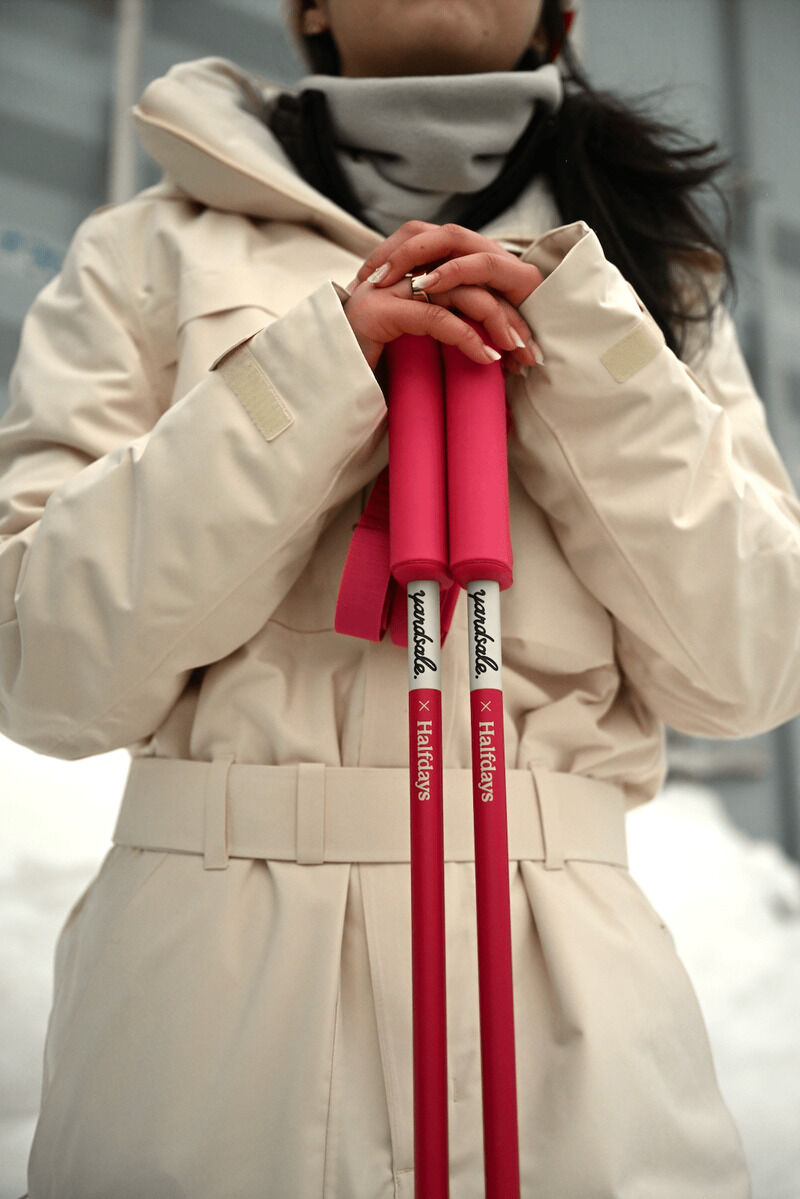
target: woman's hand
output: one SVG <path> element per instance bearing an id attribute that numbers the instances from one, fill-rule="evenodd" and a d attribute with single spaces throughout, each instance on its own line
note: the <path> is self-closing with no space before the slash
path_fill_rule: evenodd
<path id="1" fill-rule="evenodd" d="M 526 264 L 488 238 L 456 225 L 436 225 L 414 220 L 403 225 L 371 254 L 350 286 L 351 296 L 344 309 L 369 364 L 375 368 L 385 344 L 404 333 L 428 334 L 445 343 L 456 345 L 476 362 L 485 363 L 498 357 L 489 353 L 478 335 L 451 308 L 483 324 L 490 342 L 502 353 L 504 369 L 515 372 L 543 359 L 517 307 L 543 279 L 534 265 Z M 429 275 L 423 286 L 434 302 L 427 304 L 423 297 L 413 297 L 406 271 L 415 270 Z"/>

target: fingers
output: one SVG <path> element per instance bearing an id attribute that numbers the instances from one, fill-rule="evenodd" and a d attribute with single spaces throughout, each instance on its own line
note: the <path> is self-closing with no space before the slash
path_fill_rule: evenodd
<path id="1" fill-rule="evenodd" d="M 465 286 L 456 288 L 436 298 L 438 303 L 457 308 L 466 315 L 483 324 L 489 337 L 496 348 L 508 351 L 510 356 L 522 365 L 540 364 L 543 360 L 540 349 L 532 337 L 530 329 L 518 311 L 505 299 L 482 287 Z"/>
<path id="2" fill-rule="evenodd" d="M 401 226 L 374 251 L 359 270 L 354 283 L 366 283 L 380 291 L 394 289 L 408 271 L 415 270 L 422 277 L 421 286 L 436 299 L 438 306 L 460 306 L 466 314 L 481 322 L 495 345 L 507 350 L 503 366 L 515 371 L 517 365 L 542 365 L 543 355 L 517 308 L 542 282 L 541 272 L 532 264 L 523 262 L 491 239 L 453 223 L 440 225 L 419 221 L 410 221 Z M 482 288 L 488 300 L 481 301 L 475 293 Z M 454 298 L 457 292 L 463 302 L 458 304 Z"/>
<path id="3" fill-rule="evenodd" d="M 373 367 L 380 357 L 384 345 L 402 334 L 429 335 L 438 341 L 459 347 L 470 359 L 482 364 L 502 358 L 505 370 L 515 373 L 541 360 L 541 355 L 522 316 L 506 299 L 483 286 L 461 286 L 441 293 L 429 303 L 420 297 L 412 297 L 408 279 L 402 279 L 384 289 L 369 283 L 358 284 L 344 308 L 366 358 Z M 460 316 L 467 317 L 483 328 L 478 332 Z M 492 349 L 485 345 L 485 339 L 490 342 Z"/>
<path id="4" fill-rule="evenodd" d="M 498 244 L 478 233 L 455 224 L 438 225 L 419 221 L 411 221 L 404 224 L 372 253 L 360 269 L 357 278 L 363 282 L 378 268 L 389 264 L 378 282 L 383 286 L 389 286 L 404 276 L 407 271 L 418 268 L 423 264 L 434 263 L 455 254 L 492 250 L 500 254 L 506 254 Z"/>
<path id="5" fill-rule="evenodd" d="M 364 262 L 356 277 L 359 282 L 364 282 L 373 272 L 377 268 L 386 263 L 389 258 L 402 246 L 404 242 L 425 232 L 437 230 L 440 226 L 418 220 L 406 222 L 380 244 Z M 404 270 L 394 279 L 402 277 Z"/>
<path id="6" fill-rule="evenodd" d="M 456 346 L 475 362 L 482 364 L 498 360 L 500 353 L 485 344 L 480 335 L 448 308 L 438 304 L 430 304 L 417 300 L 393 299 L 385 315 L 386 322 L 394 327 L 393 337 L 404 333 L 431 336 L 439 342 Z"/>
<path id="7" fill-rule="evenodd" d="M 523 302 L 543 280 L 538 268 L 532 264 L 523 262 L 507 252 L 498 253 L 483 251 L 454 258 L 439 265 L 420 280 L 419 285 L 432 294 L 464 285 L 484 285 L 502 293 L 512 305 L 517 306 Z"/>

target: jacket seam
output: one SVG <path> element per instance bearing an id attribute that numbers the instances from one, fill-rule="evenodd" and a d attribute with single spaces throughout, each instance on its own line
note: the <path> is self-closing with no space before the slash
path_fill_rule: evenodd
<path id="1" fill-rule="evenodd" d="M 335 626 L 324 626 L 319 628 L 305 629 L 289 625 L 274 617 L 269 617 L 265 624 L 273 624 L 293 634 L 306 635 L 316 635 L 336 631 Z"/>
<path id="2" fill-rule="evenodd" d="M 97 228 L 98 239 L 103 242 L 119 271 L 120 277 L 125 281 L 129 294 L 129 302 L 125 306 L 126 315 L 130 314 L 135 331 L 133 330 L 143 369 L 154 395 L 159 395 L 155 370 L 149 353 L 151 338 L 139 312 L 139 305 L 133 280 L 133 276 L 128 263 L 123 259 L 122 252 L 116 241 L 104 231 Z"/>

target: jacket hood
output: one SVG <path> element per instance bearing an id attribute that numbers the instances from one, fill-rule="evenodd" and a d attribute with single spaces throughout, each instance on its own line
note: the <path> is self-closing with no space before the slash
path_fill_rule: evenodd
<path id="1" fill-rule="evenodd" d="M 261 117 L 265 99 L 285 86 L 248 74 L 228 60 L 212 57 L 173 66 L 166 75 L 150 83 L 132 111 L 143 147 L 179 187 L 197 201 L 211 208 L 261 218 L 312 224 L 356 252 L 368 254 L 383 237 L 310 186 L 298 173 Z"/>
<path id="2" fill-rule="evenodd" d="M 185 193 L 207 207 L 260 218 L 311 224 L 348 249 L 365 257 L 385 238 L 307 183 L 297 172 L 261 116 L 267 100 L 287 86 L 247 73 L 227 59 L 211 57 L 172 66 L 168 73 L 147 86 L 133 112 L 143 147 Z M 510 208 L 482 231 L 489 236 L 527 245 L 533 236 L 559 223 L 555 208 L 544 186 L 536 180 Z"/>

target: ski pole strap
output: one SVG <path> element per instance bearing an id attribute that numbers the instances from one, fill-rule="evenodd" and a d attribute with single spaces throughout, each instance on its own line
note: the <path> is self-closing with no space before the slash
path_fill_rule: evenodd
<path id="1" fill-rule="evenodd" d="M 389 535 L 389 484 L 387 467 L 377 476 L 365 509 L 355 528 L 345 563 L 338 595 L 334 626 L 337 632 L 379 642 L 390 625 L 393 644 L 407 645 L 407 622 L 405 589 L 397 584 L 391 574 Z M 442 645 L 448 632 L 459 593 L 459 586 L 455 584 L 440 591 L 440 621 Z"/>
<path id="2" fill-rule="evenodd" d="M 391 575 L 389 549 L 389 491 L 387 467 L 377 476 L 365 509 L 355 528 L 347 556 L 339 590 L 334 625 L 337 632 L 374 641 L 381 641 L 389 622 L 395 582 Z"/>

